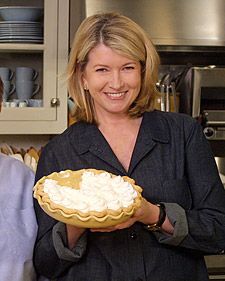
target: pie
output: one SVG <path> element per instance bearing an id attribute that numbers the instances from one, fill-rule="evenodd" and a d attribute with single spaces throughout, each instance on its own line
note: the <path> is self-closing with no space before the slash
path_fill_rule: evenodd
<path id="1" fill-rule="evenodd" d="M 54 172 L 47 176 L 42 177 L 34 186 L 34 196 L 43 210 L 50 216 L 59 221 L 79 227 L 92 228 L 99 228 L 112 226 L 126 221 L 140 207 L 142 199 L 141 193 L 142 189 L 140 186 L 136 185 L 134 180 L 126 176 L 117 176 L 103 170 L 89 169 L 76 170 L 78 171 L 67 170 L 59 172 Z"/>

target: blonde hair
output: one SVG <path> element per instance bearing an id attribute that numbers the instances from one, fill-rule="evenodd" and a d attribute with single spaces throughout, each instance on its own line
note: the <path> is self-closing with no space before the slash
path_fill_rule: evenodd
<path id="1" fill-rule="evenodd" d="M 134 60 L 140 62 L 142 68 L 141 87 L 139 95 L 130 107 L 128 113 L 129 116 L 133 118 L 141 116 L 146 111 L 150 111 L 153 109 L 155 96 L 157 92 L 156 85 L 158 73 L 159 57 L 153 44 L 145 31 L 137 24 L 128 17 L 115 13 L 104 13 L 100 14 L 96 14 L 85 19 L 81 24 L 76 33 L 71 50 L 67 71 L 68 90 L 69 94 L 73 99 L 75 103 L 74 118 L 78 121 L 85 121 L 91 123 L 98 122 L 95 118 L 93 101 L 88 91 L 84 90 L 82 79 L 82 74 L 88 61 L 88 55 L 91 50 L 99 44 L 101 43 L 111 48 L 118 53 Z"/>

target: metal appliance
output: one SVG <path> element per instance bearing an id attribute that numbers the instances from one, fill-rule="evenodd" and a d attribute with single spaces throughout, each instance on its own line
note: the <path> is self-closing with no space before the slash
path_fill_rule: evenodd
<path id="1" fill-rule="evenodd" d="M 192 116 L 195 118 L 201 117 L 202 124 L 204 129 L 205 136 L 209 139 L 220 140 L 225 140 L 225 68 L 198 67 L 194 67 L 192 77 Z"/>
<path id="2" fill-rule="evenodd" d="M 74 33 L 81 20 L 86 17 L 99 12 L 105 12 L 114 11 L 119 12 L 133 19 L 145 29 L 150 35 L 154 43 L 158 46 L 165 46 L 169 45 L 174 47 L 179 46 L 225 46 L 225 34 L 224 30 L 225 22 L 225 1 L 223 0 L 165 0 L 72 0 L 71 3 L 71 16 L 70 20 L 71 32 L 71 38 L 73 38 Z"/>
<path id="3" fill-rule="evenodd" d="M 219 171 L 223 176 L 224 174 L 224 179 L 223 177 L 222 181 L 225 187 L 225 157 L 215 157 L 215 160 Z"/>

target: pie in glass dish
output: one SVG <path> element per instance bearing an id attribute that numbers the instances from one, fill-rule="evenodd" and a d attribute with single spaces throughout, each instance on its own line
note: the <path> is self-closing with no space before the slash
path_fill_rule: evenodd
<path id="1" fill-rule="evenodd" d="M 89 169 L 82 169 L 77 171 L 67 170 L 59 172 L 54 172 L 47 176 L 42 177 L 34 186 L 34 196 L 43 210 L 50 216 L 59 221 L 79 227 L 92 228 L 103 228 L 115 225 L 124 222 L 140 207 L 142 199 L 141 193 L 142 189 L 140 186 L 136 185 L 134 180 L 126 176 L 117 176 L 103 170 Z"/>

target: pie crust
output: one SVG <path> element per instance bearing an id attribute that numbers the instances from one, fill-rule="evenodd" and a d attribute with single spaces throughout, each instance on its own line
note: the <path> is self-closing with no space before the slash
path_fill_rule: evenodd
<path id="1" fill-rule="evenodd" d="M 133 203 L 127 207 L 120 208 L 116 210 L 106 209 L 100 212 L 96 211 L 82 212 L 78 210 L 74 209 L 67 208 L 61 205 L 57 204 L 50 200 L 48 193 L 44 192 L 44 187 L 43 185 L 46 179 L 51 179 L 56 180 L 59 185 L 70 187 L 78 190 L 81 179 L 82 174 L 86 171 L 92 172 L 95 174 L 105 173 L 107 171 L 92 169 L 83 169 L 75 171 L 67 170 L 62 172 L 69 173 L 69 177 L 63 178 L 61 177 L 60 173 L 55 172 L 47 176 L 42 177 L 35 185 L 33 189 L 34 191 L 34 196 L 38 201 L 38 202 L 41 207 L 48 215 L 61 222 L 79 227 L 90 228 L 103 228 L 115 225 L 123 222 L 133 215 L 134 212 L 140 207 L 142 199 L 141 193 L 142 189 L 140 186 L 136 185 L 134 180 L 126 176 L 122 176 L 123 180 L 129 182 L 137 193 Z M 110 173 L 111 177 L 115 177 L 117 176 Z"/>

